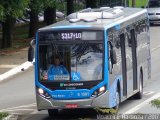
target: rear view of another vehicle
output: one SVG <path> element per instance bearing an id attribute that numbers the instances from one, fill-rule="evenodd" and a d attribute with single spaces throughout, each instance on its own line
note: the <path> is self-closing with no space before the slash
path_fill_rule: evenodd
<path id="1" fill-rule="evenodd" d="M 160 24 L 160 0 L 149 0 L 147 7 L 149 17 L 150 25 L 156 24 Z"/>

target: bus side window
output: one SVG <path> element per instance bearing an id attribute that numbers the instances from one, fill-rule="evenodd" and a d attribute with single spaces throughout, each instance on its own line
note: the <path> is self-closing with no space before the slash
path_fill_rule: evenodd
<path id="1" fill-rule="evenodd" d="M 120 48 L 120 40 L 118 35 L 114 38 L 115 40 L 115 46 L 117 49 Z"/>
<path id="2" fill-rule="evenodd" d="M 125 36 L 128 41 L 128 46 L 131 47 L 132 47 L 132 41 L 130 35 L 131 34 L 127 32 L 126 31 Z"/>
<path id="3" fill-rule="evenodd" d="M 117 58 L 115 49 L 110 41 L 108 42 L 109 52 L 108 50 L 109 54 L 109 69 L 111 75 L 112 73 L 113 65 L 117 63 Z"/>
<path id="4" fill-rule="evenodd" d="M 137 42 L 135 32 L 134 28 L 133 30 L 132 28 L 130 32 L 131 34 L 131 40 L 134 41 L 133 44 L 134 45 L 137 47 Z"/>

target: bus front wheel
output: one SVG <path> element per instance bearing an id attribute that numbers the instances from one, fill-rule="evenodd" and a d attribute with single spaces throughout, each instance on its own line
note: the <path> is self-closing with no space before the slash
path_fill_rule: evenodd
<path id="1" fill-rule="evenodd" d="M 118 112 L 120 101 L 120 95 L 118 89 L 116 92 L 116 106 L 113 108 Z"/>
<path id="2" fill-rule="evenodd" d="M 58 115 L 58 109 L 49 109 L 48 111 L 48 115 L 51 117 L 56 117 L 54 116 Z"/>

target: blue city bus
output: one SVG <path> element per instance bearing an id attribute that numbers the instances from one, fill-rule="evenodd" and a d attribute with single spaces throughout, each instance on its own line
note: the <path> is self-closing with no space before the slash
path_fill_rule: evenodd
<path id="1" fill-rule="evenodd" d="M 71 14 L 64 20 L 48 26 L 39 29 L 36 34 L 36 39 L 32 41 L 28 53 L 29 53 L 28 58 L 31 62 L 35 57 L 35 83 L 37 107 L 38 110 L 47 110 L 50 116 L 57 114 L 59 109 L 97 108 L 104 109 L 112 108 L 118 109 L 120 103 L 132 96 L 137 99 L 141 99 L 143 94 L 143 87 L 147 80 L 149 80 L 151 76 L 151 66 L 150 43 L 149 24 L 147 11 L 145 9 L 137 8 L 130 8 L 116 7 L 112 8 L 106 7 L 94 9 L 85 9 Z M 58 57 L 60 67 L 54 66 L 54 60 Z M 62 66 L 67 71 L 67 75 L 63 73 Z M 52 68 L 51 72 L 48 71 Z"/>

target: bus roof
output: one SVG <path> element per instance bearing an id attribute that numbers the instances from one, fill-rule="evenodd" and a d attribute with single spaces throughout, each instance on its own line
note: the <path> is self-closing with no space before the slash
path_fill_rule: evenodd
<path id="1" fill-rule="evenodd" d="M 81 28 L 97 28 L 102 29 L 106 28 L 106 29 L 116 25 L 118 25 L 128 20 L 133 19 L 135 18 L 137 21 L 137 16 L 139 19 L 142 17 L 145 17 L 141 15 L 143 14 L 146 16 L 148 15 L 146 9 L 138 8 L 127 8 L 119 7 L 115 8 L 103 7 L 104 8 L 94 9 L 85 9 L 75 13 L 73 13 L 66 17 L 66 19 L 62 21 L 56 23 L 39 29 L 39 31 L 43 31 L 50 30 L 48 31 L 55 29 L 64 29 Z M 140 15 L 141 17 L 139 17 Z M 147 14 L 144 14 L 145 13 Z"/>

